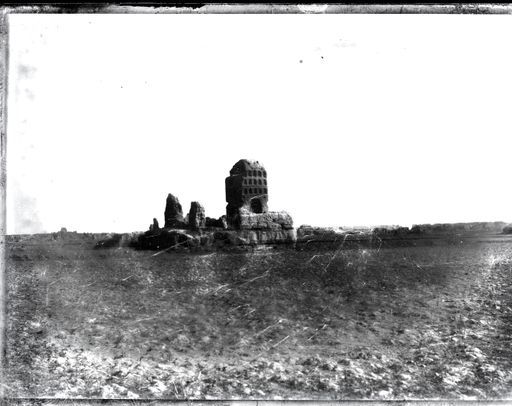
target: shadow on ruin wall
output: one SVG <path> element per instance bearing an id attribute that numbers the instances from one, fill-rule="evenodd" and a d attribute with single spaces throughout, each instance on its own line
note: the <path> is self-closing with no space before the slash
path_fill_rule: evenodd
<path id="1" fill-rule="evenodd" d="M 227 207 L 226 214 L 217 219 L 206 216 L 205 208 L 198 202 L 192 201 L 187 215 L 183 216 L 183 209 L 177 197 L 171 194 L 167 195 L 164 217 L 165 222 L 163 228 L 159 226 L 158 221 L 154 219 L 147 232 L 139 236 L 138 241 L 134 244 L 137 248 L 158 250 L 181 246 L 190 248 L 203 247 L 242 246 L 246 245 L 295 243 L 296 235 L 291 216 L 285 211 L 274 212 L 268 211 L 268 194 L 267 173 L 265 169 L 259 162 L 242 159 L 233 166 L 229 176 L 225 179 Z"/>

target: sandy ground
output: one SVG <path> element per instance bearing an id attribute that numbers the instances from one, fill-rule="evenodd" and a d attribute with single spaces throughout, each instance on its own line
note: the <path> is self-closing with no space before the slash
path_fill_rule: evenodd
<path id="1" fill-rule="evenodd" d="M 155 256 L 153 252 L 124 248 L 94 249 L 92 239 L 43 241 L 22 238 L 8 243 L 8 342 L 5 384 L 9 396 L 121 398 L 255 399 L 413 399 L 438 398 L 463 399 L 510 398 L 512 391 L 512 240 L 485 239 L 444 246 L 334 250 L 264 249 L 244 252 L 166 253 Z"/>

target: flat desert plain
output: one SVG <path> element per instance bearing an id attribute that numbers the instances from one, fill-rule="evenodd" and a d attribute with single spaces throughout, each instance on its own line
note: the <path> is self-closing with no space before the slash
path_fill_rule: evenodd
<path id="1" fill-rule="evenodd" d="M 94 236 L 80 234 L 71 239 L 42 236 L 11 236 L 7 238 L 7 279 L 8 297 L 7 362 L 4 380 L 8 397 L 104 398 L 231 399 L 465 399 L 511 398 L 512 388 L 512 237 L 484 235 L 429 244 L 419 241 L 407 246 L 349 247 L 264 247 L 233 251 L 192 252 L 188 251 L 156 253 L 123 247 L 96 249 Z"/>

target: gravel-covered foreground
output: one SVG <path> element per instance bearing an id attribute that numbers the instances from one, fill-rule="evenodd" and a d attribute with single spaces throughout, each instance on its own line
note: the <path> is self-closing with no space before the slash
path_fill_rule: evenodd
<path id="1" fill-rule="evenodd" d="M 40 241 L 22 238 L 8 243 L 8 355 L 5 382 L 8 396 L 38 397 L 240 399 L 325 399 L 510 398 L 512 389 L 512 241 L 476 241 L 447 246 L 334 250 L 261 249 L 247 252 L 165 253 L 154 256 L 154 252 L 123 248 L 93 249 L 94 241 Z"/>

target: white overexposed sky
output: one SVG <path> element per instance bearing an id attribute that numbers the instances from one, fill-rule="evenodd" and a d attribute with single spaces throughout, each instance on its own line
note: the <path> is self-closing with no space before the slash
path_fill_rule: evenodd
<path id="1" fill-rule="evenodd" d="M 55 15 L 27 14 L 9 16 L 10 32 L 7 155 L 7 233 L 51 232 L 64 228 L 85 232 L 146 230 L 154 216 L 162 223 L 167 193 L 178 196 L 186 213 L 193 199 L 204 204 L 207 216 L 216 218 L 225 213 L 224 180 L 233 164 L 242 157 L 263 162 L 269 175 L 269 209 L 289 211 L 296 223 L 326 226 L 512 220 L 511 155 L 512 113 L 512 15 L 150 15 Z"/>

